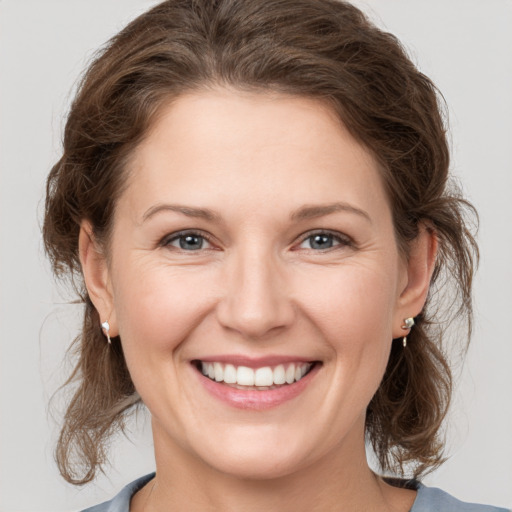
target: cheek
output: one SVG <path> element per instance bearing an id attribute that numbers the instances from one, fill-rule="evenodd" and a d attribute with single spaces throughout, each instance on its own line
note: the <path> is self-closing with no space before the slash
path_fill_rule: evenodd
<path id="1" fill-rule="evenodd" d="M 394 307 L 396 302 L 396 289 L 392 264 L 387 270 L 362 266 L 347 268 L 322 280 L 318 275 L 314 286 L 309 285 L 308 314 L 314 321 L 316 328 L 321 330 L 321 337 L 328 346 L 334 365 L 332 365 L 334 387 L 337 391 L 328 404 L 333 410 L 339 410 L 342 417 L 346 410 L 358 411 L 362 414 L 380 384 L 388 361 L 392 340 Z"/>
<path id="2" fill-rule="evenodd" d="M 164 265 L 157 267 L 150 265 L 131 265 L 133 271 L 125 272 L 117 280 L 114 289 L 114 304 L 121 338 L 126 351 L 137 351 L 146 350 L 162 351 L 176 348 L 188 335 L 207 313 L 210 301 L 204 292 L 206 283 L 211 281 L 211 277 L 191 268 L 183 272 Z"/>
<path id="3" fill-rule="evenodd" d="M 393 267 L 384 265 L 378 269 L 361 265 L 348 265 L 337 272 L 319 272 L 308 284 L 302 283 L 301 288 L 308 291 L 305 295 L 303 304 L 308 314 L 321 329 L 329 340 L 350 340 L 352 345 L 356 340 L 358 345 L 364 345 L 378 343 L 384 339 L 388 341 L 392 339 L 393 316 L 397 298 Z"/>

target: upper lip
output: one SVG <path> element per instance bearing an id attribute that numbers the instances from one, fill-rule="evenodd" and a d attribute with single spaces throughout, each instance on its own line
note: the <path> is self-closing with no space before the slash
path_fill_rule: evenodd
<path id="1" fill-rule="evenodd" d="M 297 356 L 283 355 L 272 355 L 256 357 L 252 357 L 241 355 L 212 355 L 214 356 L 209 356 L 197 358 L 193 361 L 210 362 L 210 363 L 217 362 L 227 364 L 231 364 L 235 366 L 243 366 L 251 368 L 257 368 L 269 366 L 276 366 L 281 364 L 298 363 L 312 363 L 317 361 L 314 359 Z"/>

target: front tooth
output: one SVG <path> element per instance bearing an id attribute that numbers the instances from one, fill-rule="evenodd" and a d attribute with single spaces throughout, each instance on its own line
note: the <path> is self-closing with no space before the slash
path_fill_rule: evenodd
<path id="1" fill-rule="evenodd" d="M 214 365 L 213 363 L 208 363 L 207 365 L 208 371 L 208 375 L 210 379 L 214 379 L 215 378 L 215 374 Z"/>
<path id="2" fill-rule="evenodd" d="M 214 365 L 214 377 L 217 382 L 220 382 L 224 380 L 224 371 L 221 363 L 215 362 Z"/>
<path id="3" fill-rule="evenodd" d="M 254 384 L 256 386 L 271 386 L 273 383 L 273 373 L 271 367 L 263 367 L 259 368 L 255 371 Z"/>
<path id="4" fill-rule="evenodd" d="M 234 365 L 230 364 L 227 364 L 224 370 L 224 382 L 229 384 L 233 384 L 237 382 L 237 371 Z"/>
<path id="5" fill-rule="evenodd" d="M 237 384 L 247 386 L 254 386 L 255 374 L 254 370 L 250 368 L 242 366 L 237 367 Z"/>
<path id="6" fill-rule="evenodd" d="M 279 365 L 274 369 L 273 374 L 273 383 L 276 385 L 280 385 L 285 383 L 286 379 L 285 370 L 283 365 Z"/>
<path id="7" fill-rule="evenodd" d="M 292 384 L 294 382 L 295 378 L 295 366 L 294 364 L 290 364 L 287 369 L 285 375 L 286 381 L 288 384 Z"/>

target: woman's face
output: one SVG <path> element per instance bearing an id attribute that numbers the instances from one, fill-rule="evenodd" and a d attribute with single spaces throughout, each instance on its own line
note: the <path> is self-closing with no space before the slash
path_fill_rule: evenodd
<path id="1" fill-rule="evenodd" d="M 403 318 L 415 314 L 408 298 L 408 267 L 397 250 L 390 208 L 375 161 L 328 109 L 314 100 L 274 94 L 243 93 L 221 89 L 182 96 L 165 109 L 129 164 L 128 185 L 119 200 L 115 214 L 109 263 L 104 278 L 104 292 L 92 293 L 103 319 L 109 318 L 113 335 L 119 334 L 133 383 L 152 414 L 155 442 L 159 449 L 227 473 L 249 477 L 286 475 L 321 460 L 334 459 L 364 450 L 364 413 L 383 376 L 393 338 L 403 335 Z"/>

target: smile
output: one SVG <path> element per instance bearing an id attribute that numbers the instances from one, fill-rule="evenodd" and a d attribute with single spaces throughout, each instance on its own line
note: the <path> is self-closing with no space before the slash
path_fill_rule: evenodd
<path id="1" fill-rule="evenodd" d="M 291 401 L 295 398 L 304 393 L 319 372 L 323 365 L 321 361 L 294 361 L 287 358 L 268 358 L 264 361 L 258 361 L 228 356 L 218 360 L 212 359 L 207 361 L 197 360 L 192 361 L 192 365 L 204 389 L 212 396 L 231 407 L 256 411 L 276 407 Z"/>
<path id="2" fill-rule="evenodd" d="M 280 364 L 273 367 L 269 366 L 265 366 L 257 368 L 252 368 L 245 366 L 236 366 L 233 364 L 226 364 L 219 362 L 199 362 L 198 366 L 203 374 L 210 379 L 220 383 L 221 382 L 242 389 L 248 388 L 264 390 L 273 389 L 277 386 L 289 384 L 300 381 L 312 368 L 313 363 L 295 362 L 297 363 Z"/>

